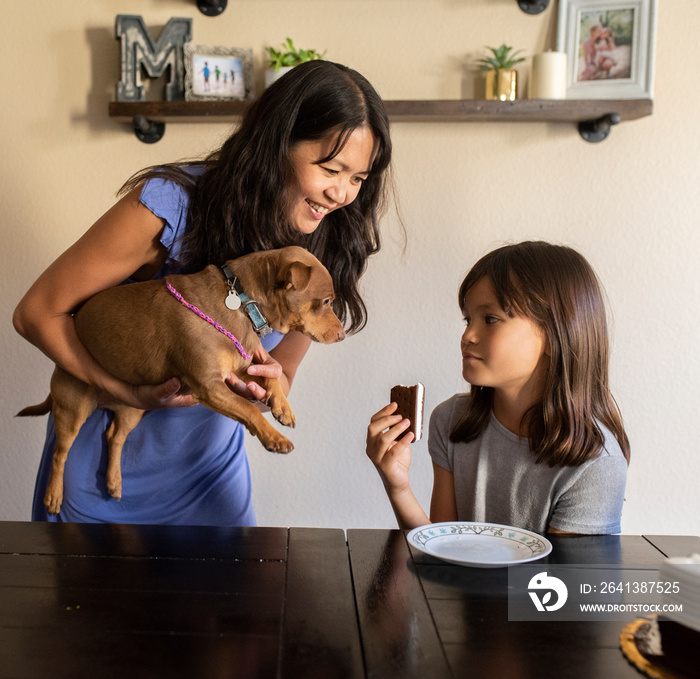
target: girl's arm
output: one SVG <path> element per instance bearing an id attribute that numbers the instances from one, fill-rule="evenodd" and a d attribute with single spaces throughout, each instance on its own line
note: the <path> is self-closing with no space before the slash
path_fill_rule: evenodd
<path id="1" fill-rule="evenodd" d="M 153 276 L 164 261 L 167 253 L 159 239 L 165 223 L 139 201 L 140 188 L 136 188 L 120 200 L 38 278 L 20 302 L 13 315 L 13 323 L 18 332 L 64 369 L 83 381 L 108 393 L 112 399 L 140 409 L 148 409 L 191 405 L 192 397 L 176 396 L 180 382 L 175 378 L 159 386 L 134 386 L 111 376 L 94 359 L 78 339 L 72 315 L 80 305 L 99 291 L 116 285 L 131 276 L 146 280 Z"/>
<path id="2" fill-rule="evenodd" d="M 434 479 L 431 500 L 430 517 L 432 523 L 451 521 L 458 521 L 458 516 L 453 473 L 445 469 L 433 461 L 433 469 Z"/>
<path id="3" fill-rule="evenodd" d="M 399 525 L 400 529 L 409 529 L 428 524 L 430 520 L 411 490 L 409 480 L 410 454 L 410 444 L 415 436 L 410 432 L 397 441 L 410 425 L 410 421 L 398 415 L 392 415 L 398 406 L 392 402 L 373 416 L 367 431 L 367 442 L 366 453 L 375 466 L 382 480 Z"/>

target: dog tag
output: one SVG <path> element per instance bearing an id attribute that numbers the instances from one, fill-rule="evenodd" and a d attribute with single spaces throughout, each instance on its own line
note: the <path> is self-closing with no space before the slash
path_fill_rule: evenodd
<path id="1" fill-rule="evenodd" d="M 225 304 L 228 309 L 235 311 L 241 307 L 241 300 L 237 293 L 231 290 L 226 297 Z"/>

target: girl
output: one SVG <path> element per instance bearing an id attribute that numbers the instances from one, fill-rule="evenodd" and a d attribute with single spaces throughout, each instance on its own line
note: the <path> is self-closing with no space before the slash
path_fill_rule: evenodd
<path id="1" fill-rule="evenodd" d="M 179 163 L 146 169 L 130 179 L 121 190 L 122 198 L 40 276 L 17 307 L 13 318 L 16 330 L 53 360 L 80 379 L 103 390 L 113 400 L 151 411 L 128 437 L 123 456 L 124 495 L 119 503 L 108 497 L 103 481 L 106 464 L 105 432 L 112 413 L 98 409 L 84 425 L 71 450 L 65 470 L 66 500 L 58 517 L 47 515 L 42 503 L 49 474 L 55 437 L 51 418 L 35 491 L 33 520 L 224 525 L 254 525 L 249 468 L 243 443 L 244 427 L 199 405 L 174 411 L 174 407 L 191 405 L 191 398 L 179 394 L 177 377 L 161 385 L 135 387 L 115 379 L 99 366 L 77 339 L 71 313 L 96 292 L 124 281 L 160 278 L 172 273 L 191 273 L 252 251 L 296 245 L 307 247 L 328 267 L 336 290 L 335 310 L 350 332 L 362 329 L 367 314 L 357 286 L 369 256 L 380 248 L 378 222 L 391 154 L 388 119 L 382 100 L 364 76 L 344 66 L 326 61 L 312 61 L 296 67 L 267 90 L 248 109 L 237 131 L 216 151 L 200 161 Z M 293 331 L 283 338 L 278 332 L 264 338 L 249 374 L 281 378 L 287 392 L 310 341 Z M 231 377 L 230 387 L 247 398 L 264 398 L 264 392 L 256 383 L 243 384 Z"/>
<path id="2" fill-rule="evenodd" d="M 434 477 L 430 519 L 423 511 L 409 486 L 410 444 L 414 434 L 402 435 L 410 423 L 393 414 L 397 404 L 386 406 L 372 417 L 367 436 L 367 454 L 378 469 L 401 529 L 442 521 L 484 521 L 516 526 L 540 532 L 619 533 L 630 448 L 621 418 L 608 386 L 608 342 L 605 312 L 600 286 L 591 267 L 582 256 L 570 248 L 541 242 L 525 242 L 500 248 L 482 258 L 465 277 L 458 294 L 466 325 L 461 341 L 463 376 L 471 386 L 469 394 L 458 394 L 439 405 L 432 414 L 429 429 L 429 451 L 433 461 Z"/>

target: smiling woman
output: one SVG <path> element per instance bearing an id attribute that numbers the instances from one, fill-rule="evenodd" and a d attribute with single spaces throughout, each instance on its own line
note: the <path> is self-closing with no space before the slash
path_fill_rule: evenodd
<path id="1" fill-rule="evenodd" d="M 312 233 L 326 215 L 353 202 L 356 198 L 364 182 L 370 173 L 376 149 L 376 140 L 371 130 L 364 126 L 352 131 L 343 142 L 338 141 L 339 134 L 331 134 L 319 141 L 306 141 L 297 143 L 292 149 L 291 160 L 294 175 L 297 181 L 296 204 L 292 203 L 292 221 L 300 232 L 307 234 Z"/>
<path id="2" fill-rule="evenodd" d="M 202 270 L 249 253 L 297 244 L 311 250 L 330 272 L 335 290 L 334 309 L 348 331 L 358 331 L 366 323 L 366 309 L 357 287 L 369 256 L 380 248 L 379 223 L 391 153 L 388 118 L 380 96 L 363 76 L 348 67 L 323 60 L 298 65 L 250 104 L 239 126 L 217 151 L 200 160 L 147 168 L 126 181 L 120 200 L 40 276 L 19 304 L 13 318 L 17 331 L 73 376 L 105 393 L 104 401 L 151 411 L 127 437 L 122 458 L 123 496 L 117 504 L 94 479 L 103 477 L 107 459 L 102 441 L 112 416 L 105 410 L 95 410 L 81 428 L 63 473 L 68 497 L 58 516 L 48 514 L 43 504 L 57 434 L 51 418 L 35 490 L 33 519 L 85 522 L 160 523 L 203 525 L 254 525 L 251 484 L 241 425 L 222 415 L 192 403 L 191 397 L 181 393 L 177 374 L 162 385 L 130 385 L 110 375 L 78 340 L 72 313 L 97 292 L 122 283 Z M 267 394 L 254 378 L 279 378 L 286 395 L 311 340 L 293 330 L 284 336 L 277 331 L 263 338 L 248 372 L 251 378 L 245 383 L 232 376 L 227 379 L 230 389 L 247 398 L 267 400 Z"/>

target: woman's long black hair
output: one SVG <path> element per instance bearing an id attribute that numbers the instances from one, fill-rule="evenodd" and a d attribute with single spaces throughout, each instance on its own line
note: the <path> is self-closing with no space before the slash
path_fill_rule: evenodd
<path id="1" fill-rule="evenodd" d="M 378 222 L 386 202 L 388 169 L 392 152 L 388 118 L 383 102 L 371 84 L 359 73 L 341 64 L 319 60 L 298 65 L 264 91 L 248 108 L 238 128 L 220 148 L 202 160 L 177 163 L 146 169 L 131 177 L 120 192 L 131 190 L 147 179 L 161 177 L 175 181 L 187 189 L 190 195 L 189 224 L 182 241 L 180 263 L 191 271 L 197 271 L 209 264 L 219 264 L 250 252 L 294 245 L 306 247 L 321 260 L 331 274 L 336 292 L 335 311 L 350 333 L 360 330 L 366 324 L 366 308 L 359 292 L 359 280 L 366 267 L 368 257 L 381 249 Z M 291 147 L 300 142 L 321 140 L 330 134 L 336 135 L 337 142 L 331 154 L 318 162 L 327 162 L 341 151 L 350 134 L 366 125 L 374 134 L 376 151 L 370 173 L 353 203 L 327 214 L 313 234 L 304 235 L 289 221 L 290 205 L 296 184 L 290 158 Z M 198 180 L 185 170 L 196 165 L 205 165 L 205 172 Z"/>

